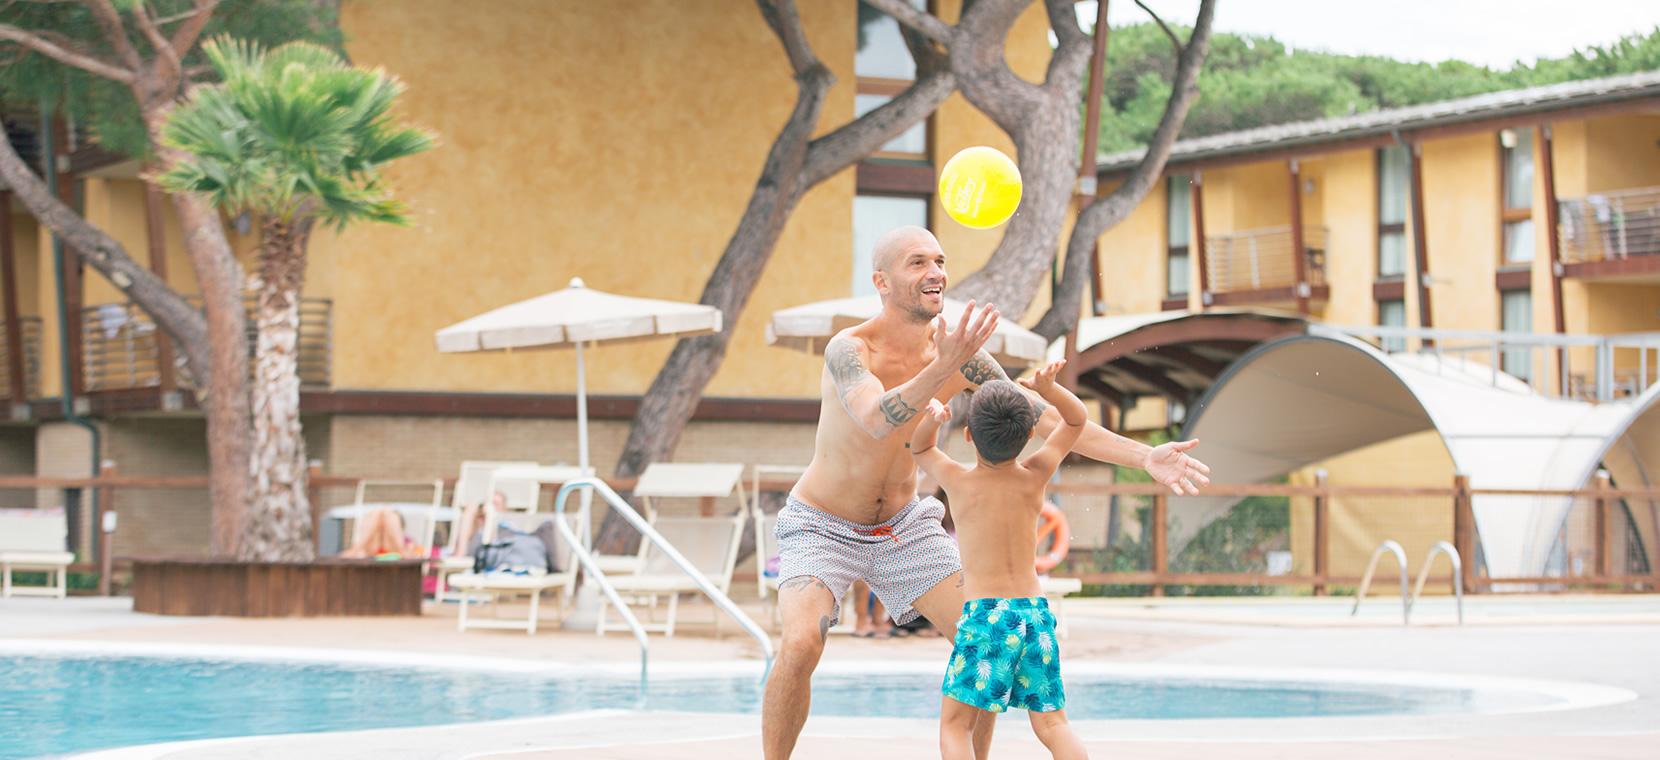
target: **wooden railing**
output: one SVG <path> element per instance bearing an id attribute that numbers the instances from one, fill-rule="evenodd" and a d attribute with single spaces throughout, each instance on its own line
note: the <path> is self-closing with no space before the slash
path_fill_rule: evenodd
<path id="1" fill-rule="evenodd" d="M 7 332 L 4 321 L 0 321 L 0 398 L 8 399 L 15 404 L 40 396 L 42 323 L 37 317 L 22 317 L 19 321 L 21 340 L 20 350 L 23 363 L 23 386 L 20 390 L 11 388 L 10 370 L 13 348 L 7 342 Z"/>
<path id="2" fill-rule="evenodd" d="M 1294 257 L 1292 230 L 1288 225 L 1240 232 L 1206 239 L 1205 250 L 1208 268 L 1209 290 L 1218 293 L 1268 290 L 1294 287 L 1298 284 L 1297 263 Z M 1325 285 L 1324 266 L 1327 234 L 1324 226 L 1304 226 L 1303 242 L 1307 281 L 1310 286 Z"/>
<path id="3" fill-rule="evenodd" d="M 1358 585 L 1360 578 L 1331 573 L 1330 508 L 1333 499 L 1408 499 L 1438 504 L 1452 520 L 1451 541 L 1463 558 L 1463 579 L 1466 592 L 1478 592 L 1506 584 L 1587 589 L 1660 589 L 1660 567 L 1651 567 L 1648 575 L 1633 575 L 1615 567 L 1616 509 L 1622 499 L 1660 500 L 1660 488 L 1614 489 L 1601 479 L 1592 488 L 1564 490 L 1474 489 L 1461 475 L 1444 487 L 1333 485 L 1320 480 L 1311 485 L 1255 484 L 1214 484 L 1206 489 L 1205 496 L 1240 498 L 1256 496 L 1296 498 L 1312 504 L 1312 568 L 1303 574 L 1271 574 L 1267 572 L 1179 572 L 1171 570 L 1168 543 L 1171 492 L 1160 485 L 1130 483 L 1101 484 L 1061 483 L 1051 490 L 1070 506 L 1082 500 L 1122 498 L 1151 502 L 1145 524 L 1149 547 L 1143 568 L 1108 572 L 1081 571 L 1071 559 L 1054 574 L 1079 578 L 1093 586 L 1145 586 L 1150 594 L 1161 595 L 1171 586 L 1293 586 L 1309 588 L 1322 595 L 1336 587 Z M 1485 576 L 1475 560 L 1477 535 L 1471 503 L 1474 496 L 1571 497 L 1592 508 L 1593 540 L 1586 572 L 1580 574 L 1521 577 Z M 90 478 L 47 478 L 0 475 L 0 489 L 66 489 L 97 490 L 101 511 L 117 511 L 121 491 L 151 489 L 207 489 L 207 476 L 133 476 L 120 474 L 108 463 L 100 475 Z M 308 472 L 314 536 L 323 518 L 323 489 L 354 488 L 367 477 L 328 475 L 315 466 Z M 98 531 L 83 529 L 93 544 L 78 539 L 74 545 L 108 561 L 110 555 Z M 761 492 L 786 493 L 794 484 L 793 480 L 761 481 Z M 634 484 L 633 480 L 607 481 L 616 491 L 627 492 Z M 79 572 L 100 573 L 98 566 L 82 563 L 70 568 Z M 1450 576 L 1441 576 L 1436 582 L 1450 583 Z M 453 488 L 453 478 L 448 478 L 446 488 Z"/>
<path id="4" fill-rule="evenodd" d="M 90 392 L 160 386 L 163 375 L 161 343 L 166 337 L 143 310 L 131 303 L 93 305 L 82 310 L 82 336 L 85 390 Z M 321 388 L 329 386 L 332 344 L 332 302 L 327 299 L 302 299 L 300 307 L 298 372 L 302 387 Z M 191 378 L 182 369 L 181 353 L 168 340 L 177 387 L 194 387 Z M 250 299 L 248 332 L 251 352 L 257 338 Z"/>
<path id="5" fill-rule="evenodd" d="M 1334 485 L 1323 482 L 1311 485 L 1253 484 L 1215 484 L 1205 489 L 1205 496 L 1235 498 L 1257 496 L 1306 498 L 1313 503 L 1313 565 L 1311 573 L 1274 575 L 1266 572 L 1224 573 L 1183 573 L 1170 570 L 1167 533 L 1170 491 L 1154 484 L 1060 484 L 1051 489 L 1057 495 L 1089 498 L 1114 497 L 1139 497 L 1152 500 L 1149 519 L 1151 549 L 1144 568 L 1127 572 L 1067 572 L 1064 565 L 1055 573 L 1082 579 L 1085 584 L 1112 586 L 1145 586 L 1157 597 L 1169 586 L 1298 586 L 1311 588 L 1316 595 L 1324 594 L 1334 586 L 1356 586 L 1362 579 L 1330 573 L 1330 506 L 1332 499 L 1407 499 L 1440 501 L 1452 517 L 1452 542 L 1463 559 L 1463 585 L 1468 593 L 1505 585 L 1521 585 L 1578 588 L 1660 589 L 1660 568 L 1651 567 L 1651 575 L 1630 575 L 1614 570 L 1615 510 L 1621 499 L 1660 499 L 1660 488 L 1615 489 L 1600 480 L 1594 488 L 1571 490 L 1473 489 L 1465 476 L 1457 476 L 1447 487 L 1409 487 Z M 1589 503 L 1595 524 L 1590 573 L 1573 575 L 1498 577 L 1484 574 L 1475 561 L 1477 535 L 1471 503 L 1474 496 L 1568 497 Z M 1443 576 L 1438 581 L 1450 582 L 1450 577 Z"/>
<path id="6" fill-rule="evenodd" d="M 1569 264 L 1617 260 L 1633 257 L 1660 254 L 1660 187 L 1645 187 L 1588 195 L 1584 197 L 1559 200 L 1558 236 L 1562 260 Z"/>

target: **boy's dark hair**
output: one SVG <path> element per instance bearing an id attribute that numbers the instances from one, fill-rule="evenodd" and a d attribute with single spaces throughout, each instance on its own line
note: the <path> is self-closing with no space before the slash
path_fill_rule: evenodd
<path id="1" fill-rule="evenodd" d="M 1017 385 L 1007 380 L 992 380 L 983 385 L 971 395 L 968 427 L 974 444 L 981 458 L 990 463 L 1000 463 L 1013 459 L 1022 451 L 1029 439 L 1038 417 L 1037 411 Z"/>

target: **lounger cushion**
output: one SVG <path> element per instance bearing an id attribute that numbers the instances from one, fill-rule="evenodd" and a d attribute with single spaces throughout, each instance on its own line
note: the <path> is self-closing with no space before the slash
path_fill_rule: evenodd
<path id="1" fill-rule="evenodd" d="M 0 552 L 0 563 L 20 565 L 67 565 L 72 563 L 74 559 L 74 554 L 66 552 L 39 552 L 17 551 Z"/>

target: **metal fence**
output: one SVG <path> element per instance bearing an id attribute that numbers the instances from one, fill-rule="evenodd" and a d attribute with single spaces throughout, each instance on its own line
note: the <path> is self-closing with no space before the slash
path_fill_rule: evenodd
<path id="1" fill-rule="evenodd" d="M 1251 230 L 1206 238 L 1205 253 L 1208 267 L 1209 287 L 1214 292 L 1221 293 L 1291 287 L 1298 285 L 1297 261 L 1293 254 L 1293 234 L 1289 225 Z M 1305 226 L 1303 231 L 1304 261 L 1307 283 L 1317 286 L 1324 284 L 1324 262 L 1327 232 L 1324 226 Z"/>
<path id="2" fill-rule="evenodd" d="M 81 313 L 83 366 L 86 390 L 90 392 L 160 386 L 165 371 L 177 377 L 177 386 L 187 388 L 195 386 L 184 367 L 181 352 L 141 308 L 131 302 L 85 307 Z M 302 387 L 328 387 L 330 383 L 332 343 L 332 302 L 328 299 L 307 298 L 301 300 L 299 309 L 298 372 Z M 256 347 L 257 329 L 253 317 L 254 302 L 250 298 L 245 302 L 249 311 L 248 333 L 251 356 Z M 163 368 L 162 342 L 167 342 L 170 367 Z M 198 305 L 199 299 L 188 299 Z"/>

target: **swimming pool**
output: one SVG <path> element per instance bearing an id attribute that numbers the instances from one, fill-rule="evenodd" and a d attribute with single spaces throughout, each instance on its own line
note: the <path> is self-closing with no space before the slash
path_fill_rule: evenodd
<path id="1" fill-rule="evenodd" d="M 761 692 L 752 667 L 666 669 L 642 692 L 627 670 L 499 661 L 491 668 L 447 668 L 292 659 L 243 659 L 24 652 L 0 659 L 0 759 L 11 760 L 154 742 L 305 732 L 340 731 L 520 718 L 608 708 L 727 713 L 757 713 Z M 1539 692 L 1393 682 L 1293 681 L 1207 677 L 1197 672 L 1171 674 L 1104 672 L 1086 665 L 1073 668 L 1067 682 L 1073 720 L 1233 718 L 1405 715 L 1550 709 L 1562 698 Z M 932 718 L 938 715 L 940 673 L 921 662 L 824 669 L 814 682 L 814 714 Z"/>

